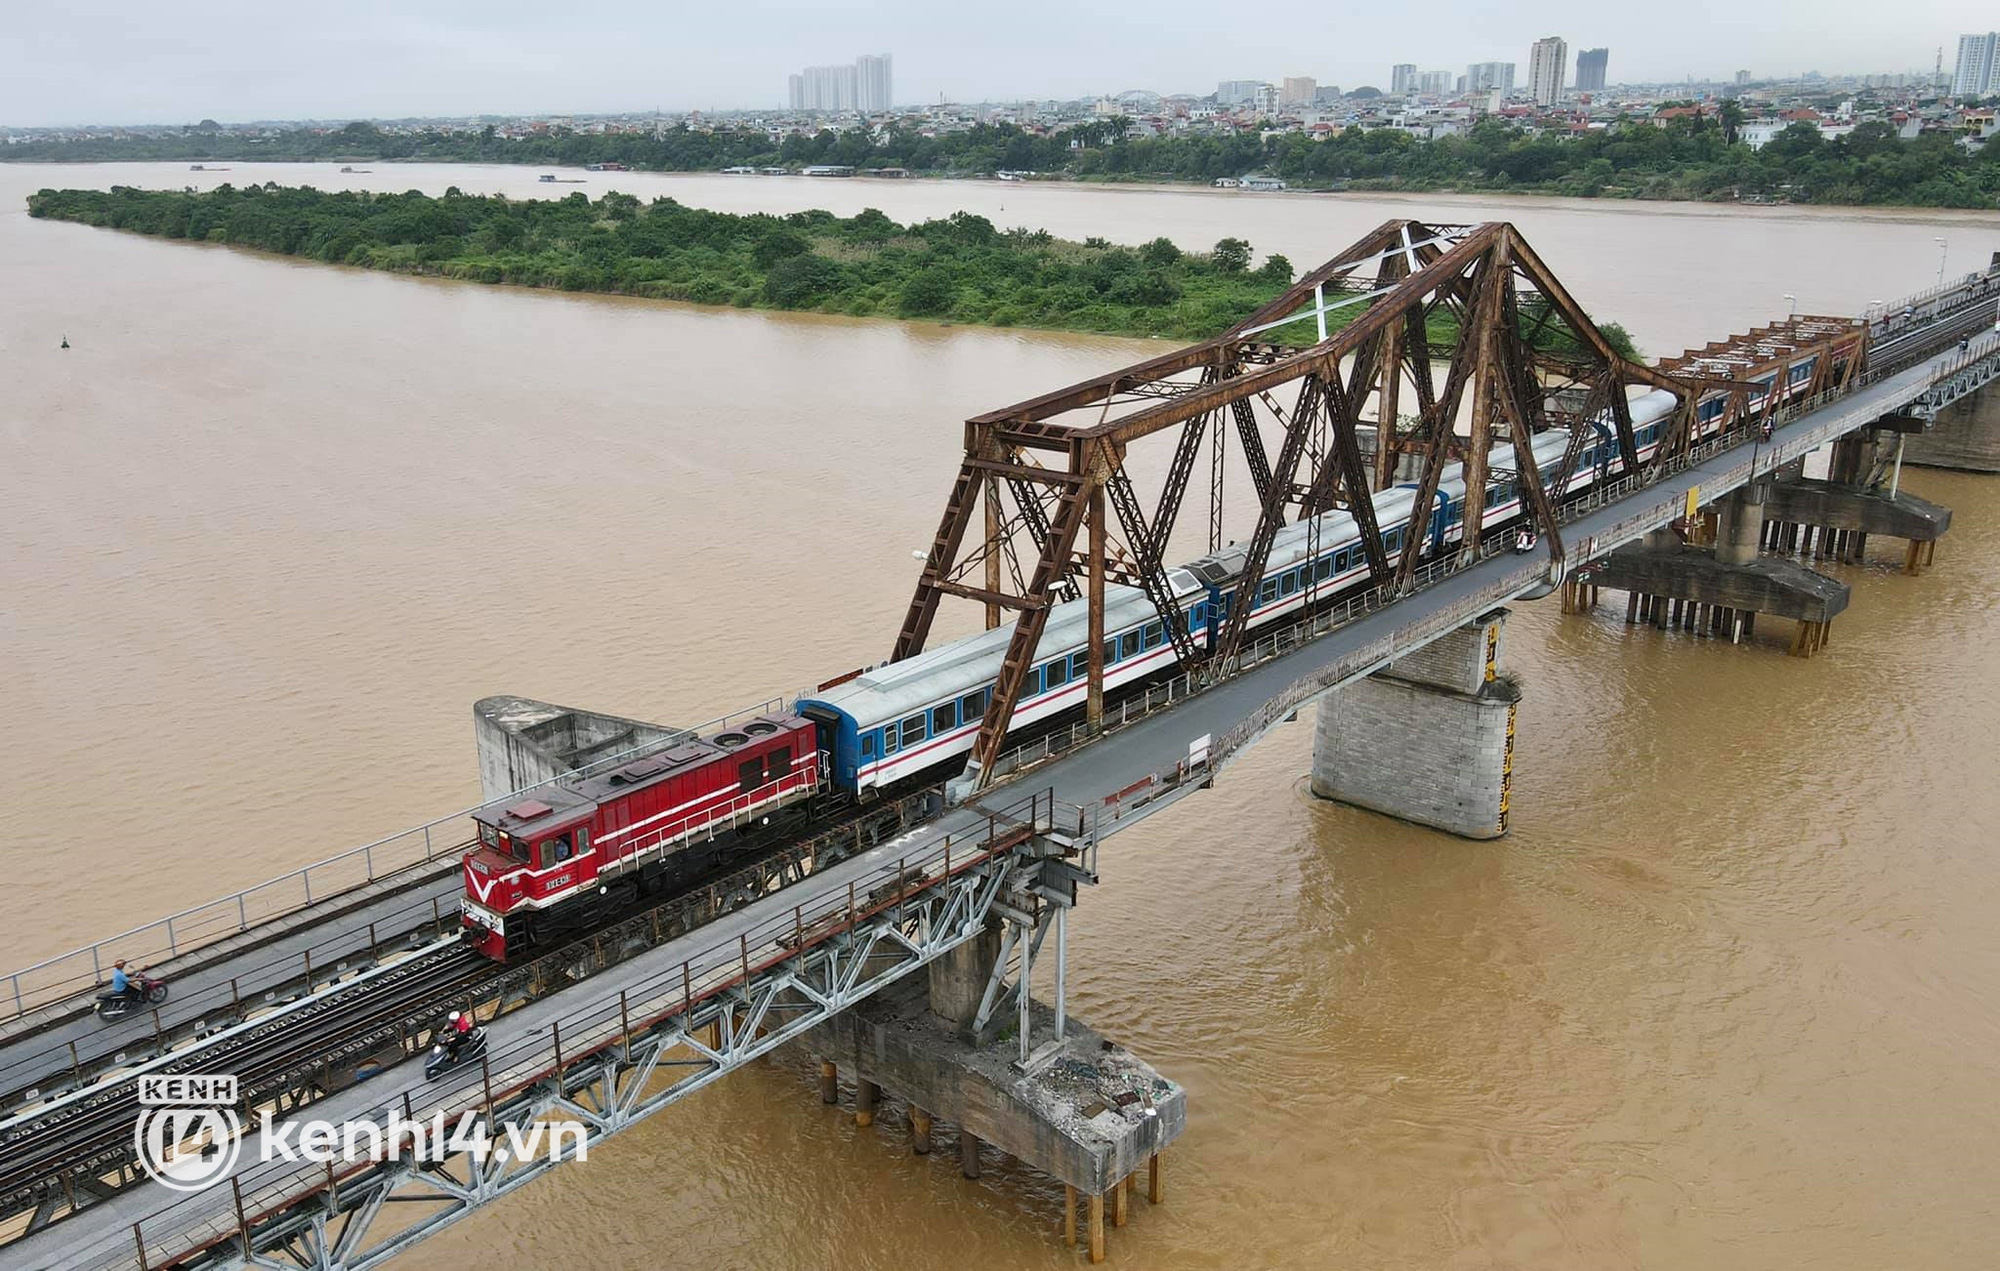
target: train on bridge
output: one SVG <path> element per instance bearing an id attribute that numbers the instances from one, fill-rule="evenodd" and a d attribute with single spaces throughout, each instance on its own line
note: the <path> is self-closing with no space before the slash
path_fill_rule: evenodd
<path id="1" fill-rule="evenodd" d="M 725 861 L 751 829 L 766 831 L 775 816 L 812 821 L 820 810 L 900 793 L 954 775 L 972 749 L 1012 634 L 1003 626 L 823 684 L 792 707 L 707 738 L 690 739 L 605 775 L 543 789 L 533 798 L 476 812 L 480 844 L 465 860 L 464 931 L 481 952 L 497 959 L 577 930 L 645 895 L 684 884 Z M 1249 604 L 1248 631 L 1270 628 L 1372 585 L 1359 526 L 1350 512 L 1337 509 L 1294 523 L 1277 534 L 1261 578 L 1243 580 L 1247 549 L 1234 545 L 1167 572 L 1195 645 L 1211 649 L 1237 605 Z M 1067 722 L 1085 711 L 1088 605 L 1081 599 L 1054 605 L 1009 732 Z M 1141 589 L 1112 583 L 1104 596 L 1103 682 L 1107 691 L 1178 673 L 1178 657 L 1160 615 Z M 1440 481 L 1428 516 L 1412 518 L 1418 485 L 1399 485 L 1372 495 L 1383 555 L 1392 569 L 1412 550 L 1422 562 L 1459 550 L 1467 487 L 1453 476 Z M 1627 474 L 1608 412 L 1596 419 L 1558 503 Z M 1524 498 L 1512 445 L 1496 444 L 1490 454 L 1483 526 L 1500 530 L 1523 518 Z M 1655 389 L 1628 401 L 1637 459 L 1644 464 L 1663 444 L 1677 404 L 1673 393 Z M 1752 409 L 1769 409 L 1804 393 L 1818 377 L 1810 355 L 1758 376 Z M 1554 482 L 1571 442 L 1568 432 L 1548 431 L 1533 442 L 1533 467 L 1545 488 Z M 1692 427 L 1696 441 L 1725 427 L 1727 396 L 1718 392 L 1699 401 Z M 1413 520 L 1422 530 L 1405 542 Z"/>

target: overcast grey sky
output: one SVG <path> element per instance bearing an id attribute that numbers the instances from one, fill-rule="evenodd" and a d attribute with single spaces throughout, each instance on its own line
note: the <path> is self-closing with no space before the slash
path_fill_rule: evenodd
<path id="1" fill-rule="evenodd" d="M 2000 28 L 2000 5 L 1963 0 L 1682 0 L 1641 4 L 1611 0 L 1437 0 L 1318 4 L 1228 3 L 1224 0 L 1014 0 L 994 5 L 896 0 L 857 6 L 760 0 L 648 3 L 637 0 L 484 0 L 480 4 L 376 0 L 247 4 L 236 0 L 12 0 L 0 25 L 0 123 L 17 125 L 355 117 L 782 106 L 788 71 L 884 50 L 894 55 L 897 102 L 1071 97 L 1136 88 L 1209 93 L 1220 79 L 1308 75 L 1343 86 L 1386 85 L 1392 62 L 1459 71 L 1472 60 L 1526 61 L 1534 38 L 1558 33 L 1577 49 L 1608 45 L 1613 82 L 1726 76 L 1741 67 L 1762 75 L 1927 70 L 1942 44 L 1949 70 L 1959 33 Z"/>

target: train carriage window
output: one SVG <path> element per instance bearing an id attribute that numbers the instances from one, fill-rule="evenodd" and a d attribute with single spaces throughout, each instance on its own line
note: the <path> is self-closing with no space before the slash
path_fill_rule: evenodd
<path id="1" fill-rule="evenodd" d="M 1080 652 L 1072 655 L 1070 659 L 1071 680 L 1085 680 L 1088 676 L 1089 670 L 1088 666 L 1089 658 L 1087 652 Z"/>
<path id="2" fill-rule="evenodd" d="M 1119 660 L 1118 643 L 1116 637 L 1110 637 L 1105 640 L 1102 646 L 1102 653 L 1103 661 L 1106 666 L 1111 666 Z M 1087 675 L 1088 670 L 1086 662 L 1082 673 Z"/>
<path id="3" fill-rule="evenodd" d="M 1158 647 L 1165 639 L 1164 627 L 1158 622 L 1153 622 L 1145 625 L 1142 631 L 1142 644 L 1144 649 L 1150 650 Z"/>
<path id="4" fill-rule="evenodd" d="M 557 836 L 543 841 L 541 851 L 544 868 L 566 861 L 572 856 L 571 842 L 567 836 Z"/>
<path id="5" fill-rule="evenodd" d="M 480 821 L 478 825 L 480 842 L 486 847 L 493 848 L 498 846 L 498 831 L 492 826 Z"/>
<path id="6" fill-rule="evenodd" d="M 1045 666 L 1043 675 L 1045 687 L 1052 690 L 1066 684 L 1069 678 L 1069 665 L 1067 659 L 1062 659 Z"/>
<path id="7" fill-rule="evenodd" d="M 739 793 L 748 793 L 757 789 L 763 782 L 763 766 L 761 760 L 753 758 L 739 763 Z"/>
<path id="8" fill-rule="evenodd" d="M 1257 593 L 1257 603 L 1261 605 L 1276 599 L 1279 586 L 1278 580 L 1274 578 L 1266 578 L 1261 585 Z"/>
<path id="9" fill-rule="evenodd" d="M 885 756 L 894 754 L 900 749 L 898 724 L 891 723 L 884 726 L 881 734 L 882 738 L 882 752 Z"/>
<path id="10" fill-rule="evenodd" d="M 1120 660 L 1136 656 L 1139 651 L 1140 637 L 1139 633 L 1135 631 L 1124 633 L 1118 639 Z"/>
<path id="11" fill-rule="evenodd" d="M 1315 563 L 1314 572 L 1315 582 L 1327 581 L 1335 571 L 1335 561 L 1332 555 L 1322 557 Z"/>
<path id="12" fill-rule="evenodd" d="M 914 744 L 925 740 L 927 733 L 927 718 L 922 712 L 901 720 L 901 745 L 906 749 Z"/>
<path id="13" fill-rule="evenodd" d="M 588 851 L 590 843 L 590 832 L 588 827 L 579 827 L 575 833 L 576 851 L 580 855 Z"/>
<path id="14" fill-rule="evenodd" d="M 931 732 L 933 736 L 940 736 L 948 732 L 958 724 L 955 703 L 947 703 L 931 709 Z"/>
<path id="15" fill-rule="evenodd" d="M 860 735 L 860 754 L 863 759 L 871 759 L 876 756 L 877 748 L 877 733 L 870 732 Z"/>
<path id="16" fill-rule="evenodd" d="M 792 752 L 789 746 L 779 748 L 766 755 L 765 762 L 765 778 L 767 782 L 777 781 L 791 774 L 792 765 Z"/>
<path id="17" fill-rule="evenodd" d="M 967 722 L 983 720 L 990 698 L 990 690 L 982 688 L 964 698 L 961 704 L 961 718 Z"/>

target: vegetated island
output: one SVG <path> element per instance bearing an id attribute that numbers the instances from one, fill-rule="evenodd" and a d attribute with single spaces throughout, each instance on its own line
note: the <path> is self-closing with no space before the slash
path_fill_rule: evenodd
<path id="1" fill-rule="evenodd" d="M 1811 123 L 1794 123 L 1757 149 L 1741 138 L 1742 108 L 1727 101 L 1716 115 L 1694 110 L 1661 120 L 1628 119 L 1572 137 L 1487 117 L 1462 135 L 1423 140 L 1396 128 L 1349 128 L 1323 141 L 1298 133 L 1148 137 L 1128 135 L 1130 120 L 1116 117 L 1038 134 L 1011 124 L 985 124 L 932 136 L 910 126 L 796 133 L 775 141 L 761 128 L 667 129 L 649 132 L 582 132 L 559 126 L 522 138 L 483 130 L 431 128 L 386 132 L 364 121 L 333 129 L 296 128 L 258 135 L 230 133 L 208 124 L 171 135 L 61 139 L 0 146 L 0 161 L 412 161 L 568 165 L 613 164 L 636 170 L 683 172 L 824 165 L 948 176 L 985 176 L 1002 170 L 1084 181 L 1208 181 L 1262 171 L 1300 187 L 1362 191 L 1486 191 L 1580 197 L 1990 208 L 2000 199 L 2000 144 L 1969 152 L 1946 135 L 1903 138 L 1885 122 L 1864 122 L 1842 137 L 1827 139 Z"/>
<path id="2" fill-rule="evenodd" d="M 617 193 L 544 200 L 467 195 L 452 187 L 441 197 L 256 185 L 205 191 L 43 189 L 28 198 L 29 215 L 169 238 L 226 244 L 372 269 L 523 286 L 632 295 L 714 305 L 946 320 L 975 324 L 1198 339 L 1221 333 L 1285 290 L 1294 279 L 1292 264 L 1275 253 L 1256 265 L 1250 243 L 1225 237 L 1208 253 L 1186 252 L 1164 237 L 1132 249 L 1092 237 L 1080 243 L 1025 229 L 1000 230 L 984 217 L 965 213 L 903 226 L 873 208 L 844 219 L 822 209 L 784 215 L 722 213 Z M 1523 332 L 1547 348 L 1575 342 L 1566 329 L 1523 312 Z M 1313 324 L 1301 322 L 1268 337 L 1302 343 L 1314 338 Z M 1633 352 L 1628 334 L 1612 322 L 1599 328 L 1622 352 Z M 1432 340 L 1453 339 L 1454 322 L 1444 313 L 1432 322 Z M 1357 303 L 1330 315 L 1335 329 L 1365 310 Z"/>

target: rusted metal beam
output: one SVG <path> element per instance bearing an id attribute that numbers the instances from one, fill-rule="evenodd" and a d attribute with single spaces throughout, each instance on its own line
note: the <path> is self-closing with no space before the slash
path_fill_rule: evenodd
<path id="1" fill-rule="evenodd" d="M 937 580 L 929 585 L 940 593 L 978 601 L 984 604 L 1018 610 L 1023 610 L 1047 603 L 1033 598 L 1010 595 L 1005 593 L 946 580 Z"/>
<path id="2" fill-rule="evenodd" d="M 1492 223 L 1475 228 L 1423 271 L 1403 280 L 1389 294 L 1377 298 L 1362 316 L 1321 342 L 1284 361 L 1246 371 L 1170 401 L 1160 402 L 1130 415 L 1081 428 L 1063 428 L 1043 423 L 1021 423 L 1008 428 L 1002 436 L 1050 443 L 1058 439 L 1112 440 L 1124 445 L 1212 410 L 1305 376 L 1330 360 L 1338 361 L 1387 324 L 1400 318 L 1408 305 L 1446 285 L 1468 269 L 1489 249 L 1503 227 Z"/>
<path id="3" fill-rule="evenodd" d="M 1101 728 L 1104 714 L 1105 568 L 1105 522 L 1106 512 L 1104 487 L 1101 483 L 1091 486 L 1087 510 L 1089 525 L 1087 558 L 1088 562 L 1086 677 L 1086 723 L 1093 730 Z"/>
<path id="4" fill-rule="evenodd" d="M 973 494 L 977 488 L 978 470 L 966 463 L 962 463 L 929 552 L 913 598 L 891 654 L 891 660 L 902 660 L 922 650 L 934 619 L 940 593 L 934 584 L 943 580 L 954 562 L 966 528 L 971 519 Z"/>
<path id="5" fill-rule="evenodd" d="M 971 763 L 979 769 L 978 787 L 983 788 L 992 781 L 992 767 L 1006 736 L 1046 626 L 1050 605 L 1043 604 L 1022 610 L 1016 624 L 972 752 Z M 1068 569 L 1072 550 L 1089 507 L 1089 495 L 1098 481 L 1087 481 L 1084 488 L 1065 491 L 1059 500 L 1048 539 L 1040 553 L 1027 590 L 1028 596 L 1049 598 Z"/>
<path id="6" fill-rule="evenodd" d="M 1322 357 L 1316 373 L 1304 379 L 1292 427 L 1288 428 L 1274 469 L 1271 490 L 1263 500 L 1259 520 L 1249 544 L 1226 625 L 1211 656 L 1211 665 L 1226 668 L 1239 650 L 1277 530 L 1282 525 L 1285 494 L 1291 487 L 1304 447 L 1308 429 L 1300 424 L 1319 408 L 1319 397 L 1324 391 L 1323 378 L 1338 377 L 1338 361 L 1329 354 Z"/>
<path id="7" fill-rule="evenodd" d="M 1108 475 L 1105 484 L 1123 532 L 1134 553 L 1139 582 L 1164 624 L 1177 656 L 1183 666 L 1193 666 L 1201 658 L 1188 631 L 1185 613 L 1166 580 L 1163 560 L 1164 540 L 1157 527 L 1148 529 L 1128 475 L 1121 464 Z"/>

